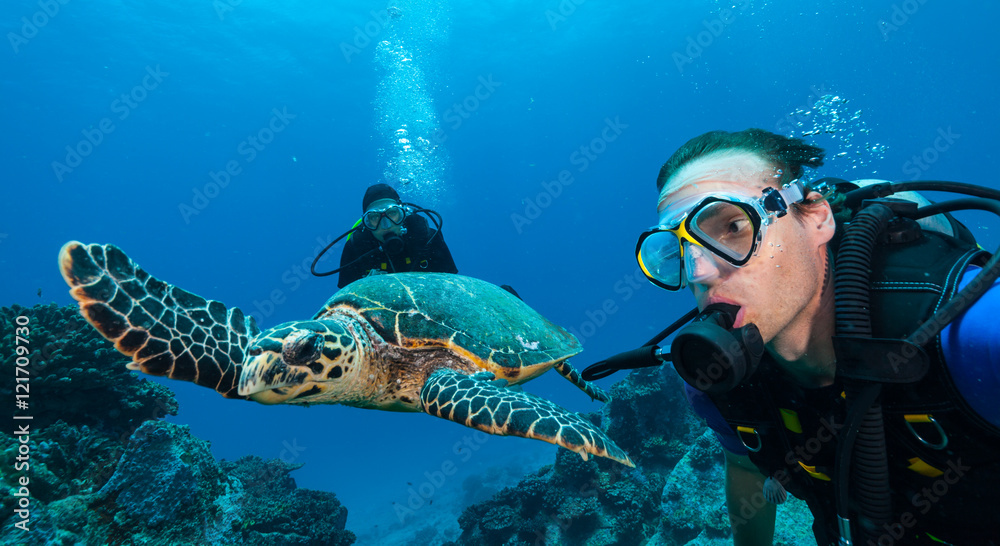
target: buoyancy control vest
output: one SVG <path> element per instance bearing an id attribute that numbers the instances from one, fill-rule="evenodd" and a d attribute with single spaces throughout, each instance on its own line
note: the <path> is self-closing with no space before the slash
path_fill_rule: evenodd
<path id="1" fill-rule="evenodd" d="M 867 530 L 874 544 L 935 544 L 934 538 L 957 544 L 1000 544 L 1000 492 L 995 491 L 1000 479 L 1000 430 L 979 416 L 962 398 L 948 372 L 938 335 L 922 344 L 930 360 L 929 372 L 914 382 L 884 384 L 882 403 L 893 517 L 879 529 Z M 819 545 L 834 544 L 839 536 L 833 482 L 836 448 L 847 410 L 842 379 L 839 375 L 832 386 L 805 390 L 784 375 L 766 353 L 759 374 L 727 393 L 711 395 L 713 402 L 749 450 L 749 458 L 762 472 L 808 503 L 815 520 L 813 527 Z M 875 247 L 871 267 L 871 322 L 874 337 L 904 339 L 955 295 L 962 274 L 969 265 L 982 265 L 989 256 L 964 237 L 952 237 L 920 229 L 912 222 L 908 229 L 887 238 L 886 242 Z M 737 524 L 757 508 L 762 499 L 749 499 L 740 512 L 731 514 Z M 854 491 L 852 499 L 866 492 Z"/>

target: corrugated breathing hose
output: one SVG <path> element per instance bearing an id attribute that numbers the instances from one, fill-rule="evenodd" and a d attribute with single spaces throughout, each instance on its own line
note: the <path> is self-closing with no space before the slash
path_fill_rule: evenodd
<path id="1" fill-rule="evenodd" d="M 856 487 L 858 508 L 858 529 L 862 534 L 856 542 L 867 543 L 867 539 L 877 537 L 877 531 L 891 518 L 891 506 L 885 436 L 881 404 L 879 400 L 882 384 L 846 378 L 843 380 L 848 408 L 847 420 L 843 429 L 847 433 L 838 441 L 836 473 L 838 515 L 841 521 L 841 544 L 847 544 L 844 527 L 849 526 L 848 477 L 852 476 L 851 484 Z M 838 251 L 834 289 L 836 312 L 836 332 L 838 336 L 872 338 L 870 315 L 870 268 L 872 251 L 880 235 L 895 215 L 889 208 L 880 204 L 872 204 L 859 212 L 851 222 Z"/>

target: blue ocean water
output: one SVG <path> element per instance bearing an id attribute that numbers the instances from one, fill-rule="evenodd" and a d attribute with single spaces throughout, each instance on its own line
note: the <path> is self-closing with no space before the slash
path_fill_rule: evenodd
<path id="1" fill-rule="evenodd" d="M 707 130 L 755 127 L 802 136 L 829 149 L 825 177 L 958 180 L 999 188 L 994 172 L 999 45 L 993 38 L 1000 7 L 990 3 L 934 0 L 677 2 L 576 0 L 482 2 L 190 0 L 158 1 L 6 0 L 0 8 L 2 96 L 0 235 L 0 304 L 72 303 L 56 267 L 57 250 L 68 240 L 116 244 L 152 274 L 200 295 L 259 314 L 262 327 L 311 316 L 336 289 L 335 279 L 301 276 L 318 249 L 354 224 L 365 187 L 380 180 L 396 185 L 403 197 L 441 212 L 447 241 L 461 273 L 514 286 L 529 304 L 585 341 L 579 367 L 642 343 L 694 304 L 689 295 L 664 293 L 638 277 L 633 253 L 636 236 L 655 221 L 655 175 L 669 154 L 688 139 Z M 351 512 L 347 527 L 369 538 L 398 523 L 416 528 L 437 520 L 453 526 L 462 502 L 479 492 L 475 476 L 512 481 L 552 459 L 556 447 L 521 439 L 478 436 L 466 428 L 422 415 L 385 413 L 341 407 L 268 407 L 225 400 L 205 389 L 167 381 L 182 403 L 176 422 L 189 425 L 222 459 L 256 454 L 306 465 L 293 474 L 300 486 L 336 492 Z M 577 412 L 600 407 L 553 373 L 526 388 Z M 987 249 L 1000 245 L 996 222 L 980 215 L 963 216 Z M 413 514 L 399 511 L 422 485 L 432 499 Z M 436 479 L 447 462 L 458 470 L 443 481 Z"/>

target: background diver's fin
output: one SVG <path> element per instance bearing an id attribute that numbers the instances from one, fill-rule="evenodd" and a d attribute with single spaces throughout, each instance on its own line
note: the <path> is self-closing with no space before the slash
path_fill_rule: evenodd
<path id="1" fill-rule="evenodd" d="M 519 299 L 523 301 L 523 299 L 512 286 L 505 284 L 504 284 L 499 287 L 508 292 Z"/>
<path id="2" fill-rule="evenodd" d="M 423 409 L 426 413 L 456 422 L 494 435 L 510 435 L 541 440 L 564 447 L 580 454 L 585 460 L 589 454 L 608 458 L 634 468 L 627 454 L 590 421 L 551 402 L 527 393 L 499 387 L 487 378 L 472 377 L 450 369 L 440 369 L 430 376 L 420 394 Z"/>

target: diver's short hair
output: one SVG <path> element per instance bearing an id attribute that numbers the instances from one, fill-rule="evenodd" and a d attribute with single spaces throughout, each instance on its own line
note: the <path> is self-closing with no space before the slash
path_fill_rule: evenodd
<path id="1" fill-rule="evenodd" d="M 739 132 L 711 131 L 693 138 L 680 147 L 667 161 L 662 167 L 657 178 L 657 189 L 661 192 L 669 179 L 685 165 L 694 160 L 717 152 L 730 151 L 745 151 L 756 155 L 772 164 L 783 172 L 777 185 L 783 184 L 801 177 L 804 167 L 815 168 L 822 166 L 825 153 L 824 149 L 808 144 L 800 138 L 787 137 L 756 128 L 751 128 Z"/>

